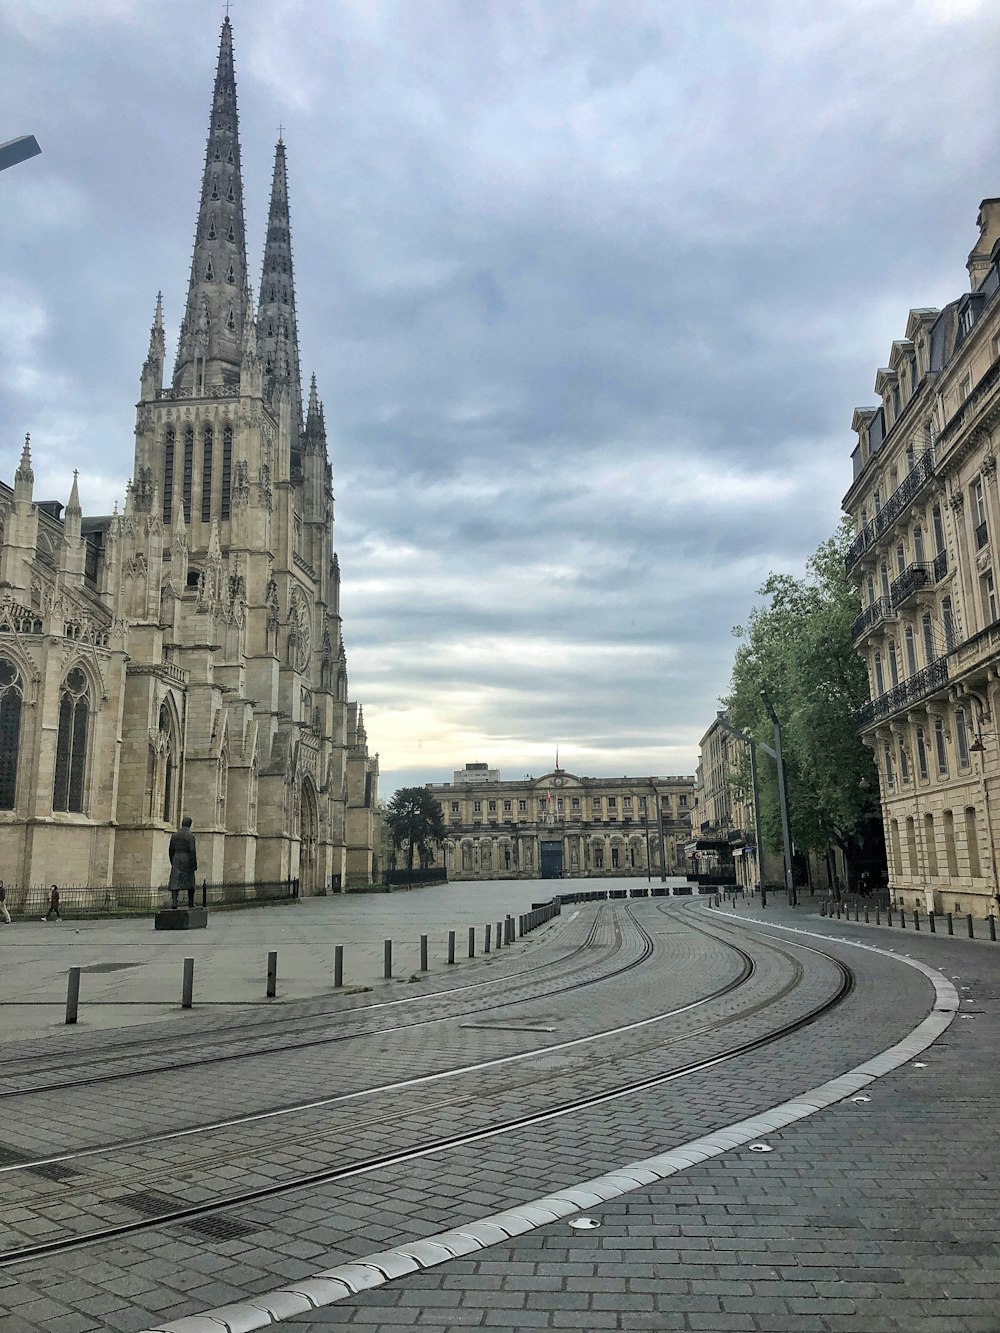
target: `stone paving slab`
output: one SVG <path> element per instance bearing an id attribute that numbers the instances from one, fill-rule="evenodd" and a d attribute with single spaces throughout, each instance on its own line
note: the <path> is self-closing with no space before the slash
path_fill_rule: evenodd
<path id="1" fill-rule="evenodd" d="M 111 1029 L 179 1019 L 182 958 L 195 958 L 195 1005 L 276 1007 L 264 997 L 267 952 L 278 951 L 278 1004 L 331 993 L 335 945 L 345 946 L 345 987 L 376 985 L 383 980 L 383 940 L 394 940 L 394 974 L 404 980 L 419 970 L 419 935 L 428 934 L 430 971 L 437 976 L 452 971 L 447 964 L 447 930 L 455 929 L 457 961 L 467 962 L 468 927 L 477 928 L 477 952 L 482 949 L 484 924 L 496 925 L 508 913 L 515 916 L 570 885 L 559 881 L 507 881 L 500 883 L 458 883 L 390 894 L 336 895 L 252 909 L 211 912 L 207 931 L 155 933 L 151 919 L 68 919 L 62 923 L 17 921 L 11 926 L 0 925 L 0 1009 L 3 1043 L 24 1037 L 65 1035 L 63 1015 L 68 967 L 114 967 L 113 971 L 83 973 L 79 1031 Z M 646 880 L 614 880 L 614 887 L 646 887 Z M 588 887 L 607 887 L 608 881 L 588 881 Z"/>
<path id="2" fill-rule="evenodd" d="M 105 1298 L 126 1294 L 131 1302 L 123 1312 L 114 1311 L 92 1327 L 153 1328 L 172 1318 L 187 1317 L 250 1293 L 272 1290 L 288 1279 L 310 1277 L 325 1266 L 438 1232 L 457 1221 L 470 1223 L 554 1187 L 565 1186 L 691 1138 L 694 1125 L 700 1133 L 803 1090 L 891 1043 L 929 1003 L 924 981 L 897 963 L 858 959 L 859 985 L 830 1025 L 805 1030 L 792 1041 L 745 1058 L 738 1076 L 708 1071 L 671 1090 L 629 1098 L 551 1124 L 546 1132 L 523 1133 L 387 1170 L 349 1186 L 318 1188 L 242 1210 L 241 1221 L 251 1224 L 252 1234 L 229 1242 L 197 1240 L 182 1227 L 162 1228 L 114 1243 L 96 1255 L 68 1255 L 13 1271 L 14 1281 L 0 1288 L 0 1302 L 14 1317 L 82 1272 Z M 681 934 L 684 923 L 667 920 L 646 903 L 642 916 L 650 930 Z M 880 1014 L 872 1004 L 890 976 L 896 1010 Z M 80 1315 L 82 1307 L 67 1301 L 52 1318 Z M 637 1237 L 623 1237 L 620 1250 L 651 1248 Z"/>

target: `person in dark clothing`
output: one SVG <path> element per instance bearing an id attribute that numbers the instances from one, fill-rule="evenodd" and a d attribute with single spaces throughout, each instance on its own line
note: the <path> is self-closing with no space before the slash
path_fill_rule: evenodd
<path id="1" fill-rule="evenodd" d="M 182 889 L 187 891 L 189 909 L 194 907 L 195 875 L 197 868 L 196 839 L 191 831 L 192 821 L 191 817 L 185 816 L 182 821 L 181 829 L 171 835 L 168 851 L 171 868 L 168 886 L 172 897 L 172 908 L 178 908 L 178 895 Z"/>
<path id="2" fill-rule="evenodd" d="M 60 895 L 57 885 L 53 884 L 50 891 L 50 902 L 48 911 L 42 920 L 47 922 L 54 916 L 58 922 L 62 920 L 59 908 Z"/>
<path id="3" fill-rule="evenodd" d="M 8 910 L 6 906 L 6 890 L 3 881 L 0 879 L 0 916 L 2 916 L 6 924 L 11 924 L 11 918 Z"/>

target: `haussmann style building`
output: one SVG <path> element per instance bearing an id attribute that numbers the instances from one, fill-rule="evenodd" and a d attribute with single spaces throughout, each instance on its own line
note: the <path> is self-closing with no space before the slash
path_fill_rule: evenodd
<path id="1" fill-rule="evenodd" d="M 581 777 L 557 767 L 542 776 L 504 782 L 499 771 L 484 763 L 472 763 L 455 772 L 452 783 L 428 783 L 428 789 L 442 806 L 447 836 L 437 856 L 451 880 L 659 875 L 684 875 L 684 845 L 690 837 L 689 807 L 694 785 L 693 777 Z"/>
<path id="2" fill-rule="evenodd" d="M 858 533 L 845 563 L 860 592 L 861 609 L 852 631 L 854 643 L 868 666 L 871 698 L 858 717 L 863 739 L 873 750 L 879 771 L 890 883 L 897 902 L 922 909 L 984 915 L 997 910 L 997 845 L 1000 838 L 1000 614 L 998 550 L 1000 539 L 997 455 L 1000 431 L 1000 199 L 987 199 L 979 206 L 979 238 L 968 259 L 969 289 L 942 309 L 914 308 L 875 381 L 878 404 L 855 411 L 854 479 L 843 503 Z"/>
<path id="3" fill-rule="evenodd" d="M 75 479 L 68 504 L 37 500 L 28 440 L 11 488 L 0 485 L 0 864 L 8 888 L 57 882 L 103 887 L 165 883 L 168 833 L 189 812 L 198 838 L 199 880 L 248 883 L 300 878 L 302 892 L 323 891 L 371 870 L 378 759 L 369 755 L 361 708 L 350 702 L 340 614 L 340 571 L 333 543 L 333 492 L 323 408 L 313 379 L 304 416 L 291 249 L 285 145 L 276 147 L 258 304 L 250 294 L 231 23 L 227 17 L 222 30 L 190 274 L 173 371 L 166 381 L 164 315 L 159 299 L 141 375 L 132 478 L 121 513 L 85 518 Z"/>

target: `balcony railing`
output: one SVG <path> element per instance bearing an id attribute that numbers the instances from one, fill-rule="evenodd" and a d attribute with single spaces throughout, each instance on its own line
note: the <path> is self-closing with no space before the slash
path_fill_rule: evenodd
<path id="1" fill-rule="evenodd" d="M 849 574 L 864 554 L 913 502 L 934 475 L 935 461 L 933 448 L 929 448 L 918 460 L 872 521 L 868 523 L 856 537 L 845 557 L 845 568 Z"/>
<path id="2" fill-rule="evenodd" d="M 868 606 L 853 622 L 851 628 L 851 635 L 852 643 L 855 643 L 867 632 L 887 617 L 889 609 L 885 598 L 879 598 Z"/>
<path id="3" fill-rule="evenodd" d="M 891 608 L 895 611 L 911 597 L 916 592 L 931 585 L 933 581 L 933 571 L 930 565 L 923 563 L 916 563 L 907 567 L 891 585 L 889 597 Z"/>
<path id="4" fill-rule="evenodd" d="M 862 729 L 924 698 L 945 684 L 948 678 L 947 657 L 939 657 L 914 675 L 901 682 L 879 697 L 868 702 L 855 714 L 856 723 Z"/>

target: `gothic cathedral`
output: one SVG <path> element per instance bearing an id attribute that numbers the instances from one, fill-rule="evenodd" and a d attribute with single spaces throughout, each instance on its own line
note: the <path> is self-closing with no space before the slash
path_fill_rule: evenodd
<path id="1" fill-rule="evenodd" d="M 161 885 L 167 880 L 167 834 L 189 813 L 198 838 L 199 876 L 214 884 L 271 882 L 298 876 L 303 893 L 323 892 L 371 874 L 378 756 L 369 756 L 361 708 L 349 700 L 340 611 L 340 570 L 333 544 L 333 492 L 323 410 L 313 376 L 304 418 L 291 250 L 285 147 L 277 142 L 257 313 L 248 282 L 232 32 L 228 16 L 223 24 L 190 279 L 172 378 L 165 386 L 163 306 L 157 301 L 136 417 L 134 469 L 122 513 L 85 519 L 75 478 L 68 504 L 35 500 L 28 439 L 11 489 L 0 483 L 0 875 L 8 884 Z"/>

